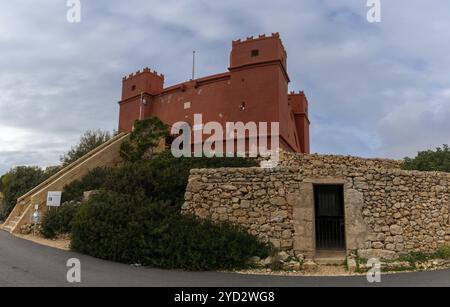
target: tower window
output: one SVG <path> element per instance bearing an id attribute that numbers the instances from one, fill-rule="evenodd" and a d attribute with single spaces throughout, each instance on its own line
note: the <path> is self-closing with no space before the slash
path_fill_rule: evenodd
<path id="1" fill-rule="evenodd" d="M 255 49 L 251 51 L 251 57 L 258 57 L 259 55 L 259 49 Z"/>
<path id="2" fill-rule="evenodd" d="M 131 88 L 132 91 L 135 91 L 136 89 L 136 85 L 133 85 Z"/>

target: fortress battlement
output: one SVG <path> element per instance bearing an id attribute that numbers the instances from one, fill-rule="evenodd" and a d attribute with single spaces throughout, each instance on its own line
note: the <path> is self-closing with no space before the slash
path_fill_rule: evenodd
<path id="1" fill-rule="evenodd" d="M 139 70 L 136 72 L 123 77 L 123 81 L 125 81 L 133 78 L 145 73 L 148 73 L 154 75 L 154 76 L 162 79 L 163 81 L 165 78 L 164 74 L 161 74 L 155 71 L 153 71 L 149 68 L 147 67 L 142 70 L 143 71 Z"/>

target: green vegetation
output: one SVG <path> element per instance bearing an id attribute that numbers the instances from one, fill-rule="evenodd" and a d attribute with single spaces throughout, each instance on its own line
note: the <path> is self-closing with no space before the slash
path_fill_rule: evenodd
<path id="1" fill-rule="evenodd" d="M 435 259 L 441 259 L 450 260 L 450 245 L 442 247 L 438 250 L 438 251 L 433 254 L 435 255 L 433 255 Z"/>
<path id="2" fill-rule="evenodd" d="M 429 260 L 432 259 L 432 255 L 423 253 L 424 252 L 412 252 L 398 260 L 408 262 L 412 264 L 413 264 L 417 262 L 424 262 Z"/>
<path id="3" fill-rule="evenodd" d="M 66 204 L 58 208 L 50 208 L 44 216 L 42 222 L 41 232 L 44 237 L 52 239 L 56 237 L 61 234 L 70 233 L 72 228 L 72 222 L 74 218 L 75 214 L 79 208 L 76 204 Z"/>
<path id="4" fill-rule="evenodd" d="M 11 172 L 9 172 L 0 177 L 0 193 L 2 193 L 8 188 L 10 184 L 12 179 L 12 175 Z"/>
<path id="5" fill-rule="evenodd" d="M 69 185 L 64 188 L 62 195 L 62 202 L 64 203 L 70 201 L 81 201 L 83 197 L 83 193 L 87 191 L 98 190 L 104 187 L 104 183 L 112 171 L 112 169 L 106 168 L 96 168 L 88 173 L 87 175 L 80 180 L 76 180 Z"/>
<path id="6" fill-rule="evenodd" d="M 0 177 L 0 216 L 0 220 L 5 220 L 9 215 L 16 204 L 18 198 L 22 196 L 41 183 L 59 171 L 63 167 L 77 160 L 87 153 L 110 139 L 112 135 L 108 132 L 99 131 L 88 131 L 81 137 L 79 142 L 69 151 L 61 157 L 62 166 L 49 167 L 45 169 L 32 166 L 21 166 L 17 167 Z M 72 191 L 68 191 L 68 193 L 72 193 Z"/>
<path id="7" fill-rule="evenodd" d="M 362 273 L 365 271 L 362 268 L 362 264 L 365 263 L 367 263 L 367 259 L 360 258 L 358 255 L 355 259 L 356 264 L 356 268 L 355 272 L 358 273 Z M 348 264 L 347 265 L 348 267 Z"/>
<path id="8" fill-rule="evenodd" d="M 435 252 L 434 253 L 412 252 L 410 253 L 406 256 L 401 258 L 400 261 L 406 261 L 412 263 L 410 264 L 414 264 L 418 262 L 425 262 L 431 260 L 437 259 L 450 260 L 450 245 L 446 246 L 444 246 L 439 249 Z"/>
<path id="9" fill-rule="evenodd" d="M 443 147 L 439 147 L 434 150 L 421 151 L 415 158 L 405 158 L 402 168 L 406 170 L 432 171 L 450 172 L 450 149 L 448 145 L 443 145 Z"/>
<path id="10" fill-rule="evenodd" d="M 104 143 L 111 139 L 112 135 L 108 132 L 98 130 L 96 131 L 88 131 L 83 134 L 80 139 L 78 143 L 74 146 L 65 154 L 60 158 L 63 166 L 66 166 L 77 160 Z"/>
<path id="11" fill-rule="evenodd" d="M 50 169 L 44 170 L 37 167 L 31 167 L 21 166 L 13 169 L 9 172 L 1 177 L 1 181 L 2 183 L 0 192 L 2 193 L 4 198 L 1 205 L 0 212 L 0 220 L 6 219 L 16 204 L 17 199 L 33 188 L 41 183 L 55 173 L 55 169 Z"/>
<path id="12" fill-rule="evenodd" d="M 216 224 L 189 216 L 181 215 L 180 210 L 183 203 L 190 170 L 194 168 L 229 167 L 244 167 L 257 166 L 256 160 L 237 158 L 174 158 L 169 151 L 156 154 L 153 149 L 167 136 L 164 131 L 165 127 L 159 120 L 153 118 L 138 124 L 131 136 L 129 142 L 122 146 L 122 156 L 126 162 L 121 167 L 114 169 L 96 169 L 81 180 L 66 186 L 63 192 L 64 200 L 79 200 L 85 190 L 100 190 L 92 198 L 77 209 L 73 221 L 68 221 L 72 212 L 61 214 L 49 212 L 44 219 L 49 226 L 42 228 L 48 230 L 47 236 L 57 235 L 62 223 L 71 226 L 72 246 L 74 250 L 100 258 L 125 263 L 136 263 L 147 266 L 166 268 L 197 270 L 212 270 L 242 268 L 248 266 L 248 259 L 253 256 L 267 257 L 272 247 L 262 243 L 242 229 L 227 223 Z"/>
<path id="13" fill-rule="evenodd" d="M 269 252 L 269 248 L 259 242 L 245 231 L 225 223 L 216 225 L 208 221 L 200 221 L 192 217 L 180 215 L 167 201 L 153 201 L 109 191 L 105 191 L 93 196 L 92 200 L 82 205 L 73 223 L 72 236 L 72 248 L 78 251 L 96 257 L 126 263 L 135 263 L 152 267 L 203 270 L 232 269 L 246 266 L 248 258 L 255 255 L 266 256 Z"/>
<path id="14" fill-rule="evenodd" d="M 129 140 L 123 143 L 120 150 L 121 157 L 126 161 L 131 162 L 137 162 L 142 160 L 151 158 L 154 153 L 154 151 L 158 146 L 161 141 L 169 138 L 169 127 L 157 118 L 153 117 L 142 121 L 138 121 L 135 123 L 133 132 L 130 136 Z"/>
<path id="15" fill-rule="evenodd" d="M 129 162 L 116 169 L 100 168 L 95 169 L 87 174 L 83 179 L 75 181 L 64 188 L 62 196 L 64 202 L 72 200 L 80 201 L 84 191 L 97 190 L 104 190 L 115 191 L 122 194 L 131 195 L 143 195 L 148 198 L 168 201 L 172 204 L 179 208 L 183 204 L 185 189 L 188 182 L 190 170 L 196 168 L 244 167 L 258 166 L 254 160 L 239 158 L 174 158 L 170 151 L 165 151 L 148 160 L 143 160 L 136 162 Z"/>
<path id="16" fill-rule="evenodd" d="M 190 170 L 196 168 L 244 167 L 256 166 L 258 164 L 254 160 L 238 158 L 174 158 L 170 151 L 166 151 L 149 160 L 144 160 L 132 163 L 127 163 L 121 168 L 112 171 L 112 175 L 106 180 L 104 188 L 110 190 L 129 195 L 143 195 L 148 198 L 168 201 L 177 208 L 181 207 L 184 200 L 184 194 L 188 181 Z"/>

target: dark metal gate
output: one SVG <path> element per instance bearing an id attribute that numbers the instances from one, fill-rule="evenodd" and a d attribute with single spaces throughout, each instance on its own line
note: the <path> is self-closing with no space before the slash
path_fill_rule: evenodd
<path id="1" fill-rule="evenodd" d="M 343 186 L 336 186 L 320 185 L 314 187 L 315 199 L 315 212 L 316 220 L 315 218 L 316 230 L 316 248 L 323 250 L 335 250 L 345 249 L 345 229 L 344 206 Z"/>

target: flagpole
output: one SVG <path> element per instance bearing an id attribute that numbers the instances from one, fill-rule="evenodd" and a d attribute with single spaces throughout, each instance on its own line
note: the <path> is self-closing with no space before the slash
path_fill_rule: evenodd
<path id="1" fill-rule="evenodd" d="M 195 80 L 195 59 L 196 51 L 193 51 L 193 58 L 192 73 L 192 80 Z"/>

